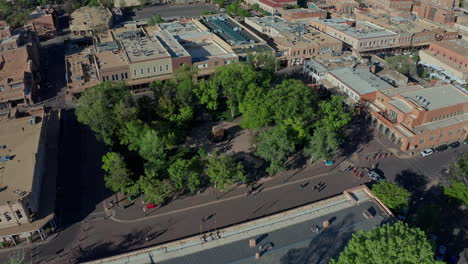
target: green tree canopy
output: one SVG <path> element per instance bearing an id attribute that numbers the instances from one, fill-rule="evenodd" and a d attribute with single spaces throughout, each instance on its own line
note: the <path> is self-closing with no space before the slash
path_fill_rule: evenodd
<path id="1" fill-rule="evenodd" d="M 122 156 L 115 152 L 107 152 L 102 158 L 103 163 L 102 168 L 105 172 L 104 178 L 106 187 L 116 192 L 126 192 L 128 188 L 129 188 L 133 185 L 133 181 L 131 179 L 131 173 L 129 169 L 128 169 Z"/>
<path id="2" fill-rule="evenodd" d="M 190 160 L 186 159 L 178 159 L 169 167 L 168 172 L 172 181 L 173 181 L 175 190 L 178 191 L 182 191 L 186 188 L 188 188 L 190 192 L 194 191 L 199 187 L 201 183 L 200 179 L 201 171 L 200 161 L 198 157 L 194 157 Z"/>
<path id="3" fill-rule="evenodd" d="M 144 199 L 146 203 L 153 203 L 157 205 L 161 205 L 168 199 L 173 196 L 173 187 L 170 181 L 166 179 L 160 180 L 155 177 L 149 176 L 144 176 L 139 179 L 138 184 L 144 194 Z"/>
<path id="4" fill-rule="evenodd" d="M 240 102 L 239 107 L 240 112 L 243 114 L 240 126 L 245 129 L 250 129 L 263 127 L 269 125 L 272 121 L 271 110 L 266 103 L 266 94 L 264 89 L 259 86 L 255 84 L 250 84 L 246 93 L 242 101 Z"/>
<path id="5" fill-rule="evenodd" d="M 124 126 L 125 122 L 134 118 L 132 115 L 136 115 L 136 112 L 131 105 L 130 94 L 127 88 L 123 82 L 104 82 L 94 87 L 87 89 L 78 100 L 76 106 L 76 115 L 78 120 L 82 123 L 88 126 L 95 132 L 98 139 L 109 145 L 113 144 L 116 137 L 120 130 Z"/>
<path id="6" fill-rule="evenodd" d="M 159 14 L 155 14 L 153 15 L 149 18 L 148 23 L 147 21 L 148 26 L 153 26 L 157 24 L 163 23 L 164 21 L 160 15 Z"/>
<path id="7" fill-rule="evenodd" d="M 397 222 L 394 224 L 385 224 L 378 228 L 368 232 L 360 231 L 354 234 L 342 253 L 340 255 L 337 260 L 331 260 L 329 264 L 377 264 L 389 264 L 418 263 L 422 264 L 437 263 L 434 259 L 434 252 L 430 242 L 427 238 L 426 234 L 418 228 L 412 228 L 403 222 Z"/>
<path id="8" fill-rule="evenodd" d="M 276 124 L 280 124 L 289 119 L 295 119 L 303 121 L 309 121 L 313 119 L 315 115 L 316 107 L 315 103 L 317 99 L 317 95 L 310 88 L 305 86 L 300 80 L 286 79 L 280 85 L 269 91 L 267 95 L 264 99 L 268 107 L 272 112 L 272 117 Z"/>
<path id="9" fill-rule="evenodd" d="M 448 196 L 457 200 L 468 206 L 468 154 L 463 154 L 459 160 L 451 165 L 448 175 L 447 179 L 448 183 L 444 187 L 444 193 Z"/>
<path id="10" fill-rule="evenodd" d="M 321 101 L 319 104 L 319 113 L 320 117 L 316 125 L 318 127 L 325 127 L 328 131 L 337 132 L 341 132 L 344 127 L 348 125 L 352 118 L 352 112 L 346 110 L 346 107 L 344 103 L 344 98 L 341 96 L 332 95 L 331 100 L 327 101 Z"/>
<path id="11" fill-rule="evenodd" d="M 278 126 L 271 129 L 267 130 L 261 132 L 259 136 L 260 141 L 256 151 L 257 155 L 267 161 L 271 163 L 267 170 L 270 175 L 272 175 L 284 170 L 286 161 L 289 154 L 294 151 L 295 147 L 294 140 L 288 135 L 287 131 Z"/>
<path id="12" fill-rule="evenodd" d="M 314 132 L 304 150 L 305 154 L 313 158 L 311 160 L 318 160 L 322 159 L 324 160 L 328 160 L 332 159 L 333 155 L 339 148 L 341 142 L 336 132 L 328 130 L 326 127 L 318 127 Z"/>
<path id="13" fill-rule="evenodd" d="M 409 200 L 411 196 L 410 192 L 394 183 L 384 180 L 372 186 L 372 190 L 377 197 L 388 207 L 393 209 L 400 210 L 408 206 Z"/>
<path id="14" fill-rule="evenodd" d="M 158 171 L 164 168 L 166 155 L 164 149 L 164 142 L 155 130 L 150 129 L 145 131 L 145 134 L 141 135 L 141 139 L 139 141 L 139 148 L 138 152 L 141 157 L 147 161 L 145 168 L 146 174 L 152 175 L 155 172 L 150 172 L 147 170 Z"/>
<path id="15" fill-rule="evenodd" d="M 245 182 L 246 178 L 244 172 L 243 165 L 240 163 L 236 163 L 233 158 L 225 154 L 220 154 L 214 153 L 207 158 L 206 173 L 209 178 L 211 183 L 217 188 L 222 191 L 227 191 L 231 189 L 235 183 L 240 182 Z"/>
<path id="16" fill-rule="evenodd" d="M 243 98 L 248 88 L 249 84 L 256 82 L 258 77 L 256 72 L 250 65 L 241 63 L 235 63 L 233 64 L 225 65 L 220 67 L 216 69 L 214 73 L 210 79 L 210 81 L 220 89 L 222 93 L 227 99 L 228 106 L 231 111 L 232 118 L 234 117 L 239 103 Z"/>
<path id="17" fill-rule="evenodd" d="M 208 110 L 217 110 L 219 106 L 219 100 L 221 96 L 220 88 L 214 83 L 210 81 L 206 81 L 205 79 L 202 79 L 198 84 L 194 91 L 199 100 L 201 104 L 205 105 Z"/>

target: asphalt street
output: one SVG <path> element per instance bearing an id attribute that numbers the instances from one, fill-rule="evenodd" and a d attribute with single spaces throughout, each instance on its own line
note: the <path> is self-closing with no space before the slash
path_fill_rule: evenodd
<path id="1" fill-rule="evenodd" d="M 161 5 L 147 6 L 140 10 L 133 10 L 134 14 L 129 14 L 133 20 L 147 19 L 153 15 L 158 14 L 163 18 L 190 17 L 194 17 L 199 16 L 205 11 L 211 11 L 214 13 L 218 12 L 217 6 L 213 4 L 187 4 L 183 5 L 169 4 L 167 5 Z"/>

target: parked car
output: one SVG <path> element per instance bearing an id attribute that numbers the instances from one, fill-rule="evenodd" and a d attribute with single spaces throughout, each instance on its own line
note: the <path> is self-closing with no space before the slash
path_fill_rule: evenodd
<path id="1" fill-rule="evenodd" d="M 461 145 L 460 142 L 456 141 L 454 142 L 453 142 L 447 145 L 451 148 L 456 148 L 460 146 Z"/>
<path id="2" fill-rule="evenodd" d="M 448 149 L 448 145 L 446 144 L 442 144 L 444 145 L 441 145 L 435 148 L 436 153 L 437 152 L 440 152 L 444 151 Z"/>
<path id="3" fill-rule="evenodd" d="M 435 151 L 431 148 L 425 150 L 420 153 L 422 157 L 424 157 L 432 155 L 434 152 Z"/>
<path id="4" fill-rule="evenodd" d="M 367 175 L 368 175 L 368 177 L 372 180 L 379 182 L 382 180 L 383 180 L 383 178 L 379 173 L 374 170 L 370 170 Z"/>
<path id="5" fill-rule="evenodd" d="M 463 144 L 468 144 L 468 139 L 465 139 L 463 142 Z"/>

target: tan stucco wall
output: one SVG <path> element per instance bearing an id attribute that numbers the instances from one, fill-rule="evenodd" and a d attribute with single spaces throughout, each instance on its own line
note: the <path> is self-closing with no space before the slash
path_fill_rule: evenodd
<path id="1" fill-rule="evenodd" d="M 172 73 L 173 66 L 172 65 L 172 61 L 170 57 L 165 58 L 139 62 L 135 62 L 130 64 L 130 75 L 131 79 L 136 79 L 152 77 Z M 149 73 L 148 71 L 149 68 Z"/>

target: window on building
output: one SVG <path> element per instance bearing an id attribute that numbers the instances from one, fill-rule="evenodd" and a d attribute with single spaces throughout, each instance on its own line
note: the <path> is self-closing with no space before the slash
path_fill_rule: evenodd
<path id="1" fill-rule="evenodd" d="M 159 70 L 161 73 L 163 70 L 163 69 L 162 65 L 160 65 Z"/>
<path id="2" fill-rule="evenodd" d="M 112 81 L 115 81 L 115 75 L 112 75 Z"/>
<path id="3" fill-rule="evenodd" d="M 439 137 L 439 138 L 443 138 L 445 136 L 443 131 L 441 131 Z"/>
<path id="4" fill-rule="evenodd" d="M 458 133 L 459 135 L 462 131 L 462 128 L 458 128 L 457 134 Z"/>
<path id="5" fill-rule="evenodd" d="M 5 212 L 4 215 L 7 221 L 11 221 L 12 219 L 8 212 Z"/>
<path id="6" fill-rule="evenodd" d="M 453 135 L 453 129 L 450 129 L 448 135 L 451 136 Z"/>
<path id="7" fill-rule="evenodd" d="M 18 219 L 22 219 L 23 217 L 23 216 L 20 210 L 16 210 L 15 212 L 18 218 Z"/>
<path id="8" fill-rule="evenodd" d="M 102 79 L 103 83 L 105 80 L 105 76 L 103 76 Z"/>
<path id="9" fill-rule="evenodd" d="M 169 66 L 170 65 L 166 64 L 166 71 L 169 71 Z"/>
<path id="10" fill-rule="evenodd" d="M 144 71 L 142 67 L 140 70 L 141 74 L 144 74 Z"/>
<path id="11" fill-rule="evenodd" d="M 398 114 L 392 110 L 389 111 L 389 116 L 391 120 L 397 120 Z"/>
<path id="12" fill-rule="evenodd" d="M 0 86 L 0 91 L 3 91 L 4 90 L 4 86 L 2 86 L 4 85 Z"/>
<path id="13" fill-rule="evenodd" d="M 134 71 L 134 75 L 136 76 L 137 75 L 137 71 L 135 69 Z"/>
<path id="14" fill-rule="evenodd" d="M 124 73 L 125 75 L 125 79 L 128 79 L 128 73 Z"/>
<path id="15" fill-rule="evenodd" d="M 147 68 L 147 72 L 149 75 L 150 72 L 150 68 L 148 66 Z"/>
<path id="16" fill-rule="evenodd" d="M 124 73 L 121 73 L 121 79 L 124 79 Z"/>
<path id="17" fill-rule="evenodd" d="M 422 137 L 419 142 L 421 143 L 419 144 L 423 144 L 425 141 L 424 137 L 423 139 Z"/>
<path id="18" fill-rule="evenodd" d="M 115 74 L 115 79 L 118 80 L 119 80 L 119 75 L 117 74 Z"/>
<path id="19" fill-rule="evenodd" d="M 433 141 L 435 137 L 434 135 L 431 135 L 429 141 Z"/>
<path id="20" fill-rule="evenodd" d="M 23 85 L 21 83 L 18 83 L 11 85 L 11 88 L 15 89 L 18 88 L 19 88 Z"/>
<path id="21" fill-rule="evenodd" d="M 153 66 L 153 72 L 156 73 L 156 66 Z"/>

